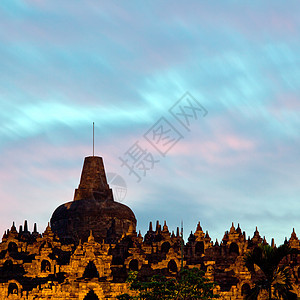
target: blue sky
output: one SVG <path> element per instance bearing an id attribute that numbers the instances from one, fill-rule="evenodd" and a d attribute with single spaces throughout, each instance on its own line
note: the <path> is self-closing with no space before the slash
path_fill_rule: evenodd
<path id="1" fill-rule="evenodd" d="M 0 2 L 0 209 L 0 231 L 4 232 L 15 221 L 17 226 L 28 220 L 31 229 L 35 221 L 42 233 L 54 210 L 58 205 L 72 200 L 74 191 L 78 185 L 84 156 L 92 155 L 92 122 L 95 121 L 95 154 L 104 157 L 106 170 L 120 175 L 126 181 L 127 193 L 124 203 L 130 206 L 138 219 L 138 228 L 145 234 L 149 221 L 166 220 L 172 231 L 183 221 L 186 235 L 195 230 L 198 220 L 214 240 L 220 240 L 233 222 L 252 236 L 256 226 L 269 242 L 273 236 L 278 244 L 291 234 L 293 226 L 300 233 L 299 211 L 300 179 L 299 141 L 300 109 L 300 5 L 298 1 L 191 1 L 187 3 L 170 1 L 132 1 L 128 2 L 78 1 L 69 2 L 36 0 L 26 1 L 5 0 Z M 180 132 L 182 138 L 163 157 L 142 136 L 163 116 Z M 139 182 L 119 160 L 136 141 L 159 161 Z M 209 112 L 205 117 L 199 116 L 187 131 L 168 111 L 187 91 Z"/>

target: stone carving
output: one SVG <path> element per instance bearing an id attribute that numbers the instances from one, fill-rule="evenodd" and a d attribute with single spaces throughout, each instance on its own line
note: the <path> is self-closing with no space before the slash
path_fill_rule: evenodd
<path id="1" fill-rule="evenodd" d="M 248 250 L 256 247 L 260 243 L 266 243 L 256 228 L 253 237 L 248 239 L 240 227 L 232 225 L 229 231 L 226 231 L 221 242 L 212 242 L 208 232 L 204 232 L 199 222 L 194 233 L 192 231 L 183 248 L 183 262 L 181 250 L 182 240 L 177 227 L 176 233 L 170 231 L 165 221 L 163 227 L 157 221 L 155 231 L 150 221 L 149 229 L 144 236 L 136 232 L 136 220 L 132 211 L 126 206 L 114 201 L 112 193 L 107 183 L 102 158 L 98 157 L 86 157 L 79 186 L 75 191 L 74 200 L 58 207 L 52 215 L 51 222 L 41 235 L 38 231 L 35 223 L 33 232 L 29 232 L 27 222 L 17 231 L 15 224 L 4 233 L 0 247 L 0 299 L 91 299 L 116 299 L 117 295 L 128 292 L 128 285 L 125 283 L 129 270 L 138 271 L 141 276 L 150 276 L 158 273 L 175 277 L 181 266 L 197 267 L 203 270 L 208 278 L 218 283 L 217 291 L 223 299 L 240 300 L 253 285 L 254 278 L 244 265 L 243 256 Z M 286 263 L 290 266 L 295 294 L 300 295 L 300 255 L 295 255 L 286 258 Z M 300 249 L 299 241 L 294 229 L 290 239 L 286 242 L 293 248 Z"/>

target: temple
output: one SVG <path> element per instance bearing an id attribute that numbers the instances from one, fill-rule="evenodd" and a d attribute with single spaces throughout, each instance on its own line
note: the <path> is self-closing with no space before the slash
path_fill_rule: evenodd
<path id="1" fill-rule="evenodd" d="M 74 192 L 74 200 L 61 205 L 53 212 L 50 222 L 43 233 L 38 233 L 36 223 L 32 232 L 29 231 L 27 221 L 17 229 L 14 223 L 4 234 L 0 246 L 0 299 L 77 299 L 81 300 L 94 299 L 116 299 L 117 295 L 128 292 L 128 285 L 125 281 L 130 270 L 138 271 L 141 277 L 145 277 L 157 274 L 162 274 L 174 278 L 180 269 L 182 262 L 184 267 L 197 267 L 205 272 L 205 276 L 218 284 L 216 290 L 224 300 L 241 300 L 253 285 L 255 279 L 245 266 L 243 258 L 245 253 L 263 243 L 268 244 L 256 229 L 252 238 L 248 238 L 239 225 L 231 227 L 225 234 L 221 242 L 213 242 L 208 233 L 203 230 L 199 222 L 184 244 L 182 261 L 181 245 L 182 241 L 178 228 L 170 233 L 166 220 L 162 226 L 157 220 L 155 230 L 151 221 L 147 233 L 143 236 L 136 231 L 136 218 L 131 209 L 125 205 L 114 201 L 113 194 L 107 182 L 102 158 L 95 156 L 85 158 L 79 186 Z M 300 255 L 288 256 L 286 263 L 290 266 L 294 292 L 300 296 Z M 285 242 L 293 248 L 300 250 L 299 241 L 293 229 L 290 239 Z M 275 247 L 273 240 L 271 245 Z"/>
<path id="2" fill-rule="evenodd" d="M 75 191 L 74 197 L 74 201 L 66 203 L 58 207 L 54 212 L 50 221 L 52 230 L 59 237 L 61 241 L 71 243 L 76 243 L 87 240 L 91 230 L 96 241 L 100 242 L 104 241 L 108 243 L 117 242 L 122 236 L 128 232 L 129 228 L 136 229 L 136 219 L 130 208 L 120 203 L 114 201 L 112 192 L 107 183 L 102 157 L 92 156 L 85 158 L 79 186 Z"/>

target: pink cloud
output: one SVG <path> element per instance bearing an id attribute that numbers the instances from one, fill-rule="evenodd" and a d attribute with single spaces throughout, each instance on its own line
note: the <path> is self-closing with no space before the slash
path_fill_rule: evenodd
<path id="1" fill-rule="evenodd" d="M 232 150 L 239 151 L 251 151 L 255 148 L 255 144 L 252 140 L 248 140 L 244 138 L 233 135 L 228 135 L 221 138 L 221 142 L 223 142 L 223 144 Z"/>
<path id="2" fill-rule="evenodd" d="M 249 156 L 249 152 L 255 151 L 257 144 L 256 142 L 250 139 L 233 134 L 224 134 L 218 133 L 211 139 L 201 140 L 195 139 L 190 142 L 181 141 L 170 150 L 170 155 L 175 156 L 185 155 L 186 156 L 201 156 L 205 160 L 210 163 L 225 164 L 234 164 L 244 159 Z"/>
<path id="3" fill-rule="evenodd" d="M 272 109 L 275 110 L 285 110 L 298 111 L 300 110 L 300 106 L 299 95 L 298 95 L 291 93 L 282 93 L 276 95 L 276 99 L 272 102 Z"/>

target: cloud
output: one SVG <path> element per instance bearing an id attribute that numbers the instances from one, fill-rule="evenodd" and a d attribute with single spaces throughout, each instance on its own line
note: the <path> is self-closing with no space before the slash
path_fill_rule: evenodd
<path id="1" fill-rule="evenodd" d="M 294 213 L 297 209 L 299 190 L 299 69 L 299 4 L 295 1 L 284 3 L 277 1 L 238 3 L 233 1 L 201 3 L 194 1 L 189 3 L 149 2 L 142 5 L 137 1 L 121 4 L 94 1 L 74 2 L 71 6 L 61 1 L 1 1 L 0 6 L 0 154 L 0 200 L 2 212 L 0 230 L 9 227 L 13 220 L 21 224 L 26 217 L 31 222 L 37 220 L 42 231 L 55 207 L 66 201 L 71 200 L 79 179 L 83 157 L 91 153 L 91 123 L 96 122 L 96 152 L 103 157 L 108 170 L 120 174 L 126 181 L 128 188 L 126 202 L 137 214 L 140 228 L 145 232 L 149 219 L 167 219 L 171 230 L 179 225 L 181 218 L 185 220 L 185 229 L 194 229 L 199 219 L 214 238 L 220 239 L 234 220 L 249 232 L 254 231 L 256 224 L 269 237 L 276 234 L 279 240 L 290 231 L 289 224 L 298 227 Z M 139 184 L 120 163 L 119 157 L 137 140 L 161 160 Z M 185 137 L 163 158 L 143 138 L 143 134 L 162 116 L 167 117 Z M 173 119 L 168 110 L 188 90 L 208 111 L 208 115 L 197 123 L 189 133 Z"/>

